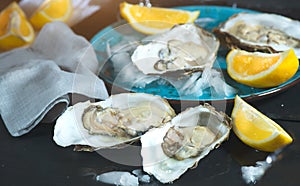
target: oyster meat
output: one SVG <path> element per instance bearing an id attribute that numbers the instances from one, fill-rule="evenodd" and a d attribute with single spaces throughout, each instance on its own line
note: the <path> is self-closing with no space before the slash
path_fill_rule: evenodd
<path id="1" fill-rule="evenodd" d="M 150 36 L 143 40 L 143 44 L 138 46 L 133 53 L 131 57 L 132 61 L 140 71 L 147 75 L 166 75 L 170 73 L 175 74 L 181 74 L 187 71 L 200 70 L 206 67 L 211 67 L 216 59 L 217 53 L 219 46 L 219 40 L 214 35 L 195 25 L 190 23 L 190 24 L 175 25 L 171 30 L 164 33 Z"/>
<path id="2" fill-rule="evenodd" d="M 241 13 L 231 16 L 227 21 L 223 23 L 217 28 L 214 31 L 225 44 L 231 48 L 238 48 L 249 51 L 254 51 L 269 52 L 271 53 L 284 51 L 288 49 L 293 48 L 299 59 L 300 55 L 300 22 L 280 15 L 264 13 Z"/>
<path id="3" fill-rule="evenodd" d="M 178 160 L 183 160 L 188 158 L 195 157 L 207 146 L 208 146 L 214 141 L 216 137 L 214 133 L 207 127 L 201 126 L 191 126 L 187 127 L 171 127 L 167 132 L 163 139 L 162 148 L 164 153 L 168 156 L 172 158 L 174 158 Z"/>
<path id="4" fill-rule="evenodd" d="M 141 137 L 142 148 L 141 153 L 143 160 L 143 167 L 144 171 L 151 175 L 154 175 L 160 182 L 165 183 L 172 182 L 177 179 L 189 169 L 196 166 L 198 162 L 208 154 L 212 150 L 216 148 L 229 137 L 230 131 L 232 126 L 231 123 L 231 119 L 223 113 L 217 112 L 214 108 L 207 104 L 191 108 L 190 108 L 176 116 L 167 124 L 161 128 L 151 129 Z"/>
<path id="5" fill-rule="evenodd" d="M 114 95 L 107 99 L 107 100 L 94 103 L 88 102 L 90 101 L 75 104 L 75 105 L 68 108 L 57 120 L 54 130 L 54 141 L 59 145 L 64 147 L 72 145 L 82 145 L 91 147 L 97 149 L 118 146 L 131 141 L 136 140 L 149 129 L 162 126 L 169 121 L 175 116 L 175 113 L 167 101 L 157 96 L 141 93 L 124 93 L 122 94 Z"/>

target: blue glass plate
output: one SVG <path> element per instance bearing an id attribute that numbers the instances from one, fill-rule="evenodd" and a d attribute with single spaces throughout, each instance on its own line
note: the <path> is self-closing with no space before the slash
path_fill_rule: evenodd
<path id="1" fill-rule="evenodd" d="M 122 89 L 126 91 L 149 93 L 162 96 L 163 97 L 170 100 L 193 101 L 206 101 L 229 100 L 234 99 L 235 95 L 227 96 L 212 96 L 210 90 L 204 91 L 203 95 L 196 97 L 192 95 L 180 96 L 177 91 L 173 86 L 166 84 L 162 84 L 157 81 L 155 81 L 149 84 L 144 88 L 133 87 L 129 88 L 123 84 L 119 84 L 113 80 L 115 80 L 114 69 L 110 63 L 109 56 L 106 55 L 107 51 L 107 42 L 111 47 L 121 42 L 124 37 L 133 37 L 138 40 L 139 40 L 146 36 L 135 31 L 123 21 L 120 21 L 109 26 L 97 33 L 91 40 L 91 42 L 97 54 L 97 57 L 102 66 L 99 76 L 102 79 L 112 86 L 112 85 L 117 89 Z M 214 67 L 218 68 L 222 71 L 226 82 L 237 90 L 237 94 L 243 98 L 250 99 L 269 95 L 287 88 L 297 83 L 300 79 L 300 73 L 299 69 L 293 77 L 285 83 L 273 88 L 261 89 L 250 87 L 236 82 L 230 78 L 226 71 L 226 64 L 225 57 L 228 52 L 221 49 L 218 54 L 218 56 Z M 200 10 L 200 15 L 196 23 L 207 30 L 210 31 L 226 20 L 234 14 L 242 12 L 250 12 L 255 13 L 255 11 L 245 9 L 217 6 L 187 6 L 183 7 L 177 7 L 175 8 L 193 11 L 196 10 Z"/>

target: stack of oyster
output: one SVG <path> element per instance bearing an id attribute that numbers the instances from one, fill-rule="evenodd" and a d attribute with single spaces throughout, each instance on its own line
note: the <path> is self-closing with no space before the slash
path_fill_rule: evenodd
<path id="1" fill-rule="evenodd" d="M 158 96 L 141 93 L 122 93 L 124 94 L 113 95 L 106 100 L 94 103 L 89 102 L 78 103 L 70 107 L 59 117 L 55 126 L 53 139 L 59 145 L 64 147 L 72 145 L 77 145 L 77 150 L 86 150 L 91 151 L 103 148 L 112 148 L 121 146 L 135 141 L 141 139 L 142 147 L 141 154 L 143 158 L 143 165 L 144 171 L 156 177 L 160 182 L 165 183 L 171 182 L 179 178 L 188 169 L 197 165 L 197 162 L 228 138 L 231 128 L 231 120 L 226 114 L 217 112 L 214 108 L 207 104 L 188 109 L 177 115 L 167 101 Z"/>
<path id="2" fill-rule="evenodd" d="M 104 101 L 93 103 L 88 102 L 80 103 L 70 107 L 57 121 L 54 133 L 54 140 L 59 146 L 82 145 L 90 147 L 82 150 L 92 150 L 107 148 L 119 147 L 123 144 L 127 144 L 140 139 L 142 146 L 141 154 L 143 159 L 143 170 L 151 175 L 153 175 L 162 183 L 172 182 L 180 177 L 184 172 L 193 167 L 212 150 L 216 148 L 229 137 L 231 127 L 231 119 L 225 114 L 217 111 L 211 106 L 206 104 L 188 109 L 177 115 L 167 101 L 157 96 L 141 93 L 125 93 L 112 96 Z M 189 78 L 196 73 L 202 73 L 205 68 L 212 68 L 219 46 L 219 41 L 214 35 L 192 24 L 177 25 L 166 33 L 148 37 L 138 44 L 131 56 L 126 55 L 140 74 L 164 77 L 175 77 L 179 79 L 188 76 Z M 221 39 L 228 47 L 235 47 L 255 51 L 273 52 L 282 51 L 288 48 L 293 47 L 299 57 L 300 23 L 278 15 L 270 14 L 253 14 L 241 13 L 231 17 L 219 27 L 215 31 Z M 113 58 L 125 53 L 114 53 Z M 156 80 L 150 78 L 149 81 Z"/>

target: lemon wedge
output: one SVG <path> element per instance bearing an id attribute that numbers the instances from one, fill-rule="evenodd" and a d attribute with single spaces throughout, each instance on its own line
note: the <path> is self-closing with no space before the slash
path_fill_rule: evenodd
<path id="1" fill-rule="evenodd" d="M 72 1 L 73 0 L 45 0 L 42 4 L 33 14 L 30 19 L 30 21 L 34 28 L 38 30 L 40 29 L 47 23 L 55 21 L 60 21 L 65 22 L 71 17 L 73 8 Z"/>
<path id="2" fill-rule="evenodd" d="M 258 150 L 270 152 L 273 152 L 278 149 L 286 145 L 291 143 L 293 140 L 291 136 L 282 128 L 276 123 L 272 120 L 263 114 L 247 103 L 238 96 L 235 97 L 234 107 L 231 116 L 233 120 L 233 130 L 236 135 L 241 141 L 250 146 Z"/>
<path id="3" fill-rule="evenodd" d="M 226 58 L 227 66 L 227 71 L 231 78 L 232 78 L 238 82 L 254 87 L 261 88 L 265 88 L 277 86 L 285 82 L 291 78 L 297 71 L 299 66 L 299 62 L 297 57 L 293 49 L 288 50 L 280 53 L 270 54 L 258 52 L 249 52 L 237 49 L 232 49 L 228 54 Z"/>
<path id="4" fill-rule="evenodd" d="M 130 23 L 133 28 L 142 33 L 147 34 L 154 34 L 161 33 L 170 29 L 176 24 L 191 23 L 195 21 L 198 17 L 201 11 L 189 11 L 166 8 L 152 7 L 147 7 L 124 2 L 120 4 L 120 12 L 122 17 Z"/>
<path id="5" fill-rule="evenodd" d="M 14 3 L 9 4 L 5 9 L 1 11 L 0 16 L 0 50 L 4 51 L 23 46 L 30 44 L 34 40 L 35 34 L 35 33 L 31 25 L 28 21 L 23 11 L 16 2 L 12 2 Z"/>

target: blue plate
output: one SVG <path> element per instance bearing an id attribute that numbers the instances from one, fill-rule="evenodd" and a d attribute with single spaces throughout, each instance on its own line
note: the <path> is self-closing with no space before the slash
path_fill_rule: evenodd
<path id="1" fill-rule="evenodd" d="M 146 36 L 137 32 L 131 28 L 124 21 L 120 21 L 109 26 L 97 33 L 91 40 L 91 42 L 97 54 L 97 57 L 102 66 L 99 77 L 105 81 L 116 89 L 122 89 L 126 91 L 150 93 L 150 94 L 159 95 L 170 100 L 193 101 L 207 101 L 230 100 L 234 99 L 235 95 L 225 96 L 212 96 L 210 90 L 205 90 L 201 96 L 185 95 L 186 96 L 179 95 L 176 89 L 172 85 L 158 83 L 160 81 L 155 81 L 147 85 L 144 88 L 132 87 L 122 84 L 118 84 L 115 80 L 114 69 L 110 63 L 109 56 L 107 56 L 107 43 L 109 42 L 110 46 L 118 45 L 124 37 L 134 37 L 137 41 Z M 273 88 L 261 89 L 251 87 L 238 83 L 230 78 L 226 71 L 226 64 L 225 57 L 228 51 L 220 49 L 216 62 L 214 66 L 222 71 L 226 82 L 237 90 L 238 95 L 246 99 L 257 98 L 275 93 L 287 88 L 297 83 L 300 79 L 300 73 L 299 69 L 293 77 L 285 83 Z M 193 11 L 196 10 L 200 10 L 200 16 L 196 22 L 198 24 L 206 30 L 210 31 L 226 20 L 231 16 L 237 13 L 244 12 L 250 12 L 255 13 L 255 11 L 245 9 L 217 6 L 187 6 L 183 7 L 177 7 L 175 8 Z"/>

